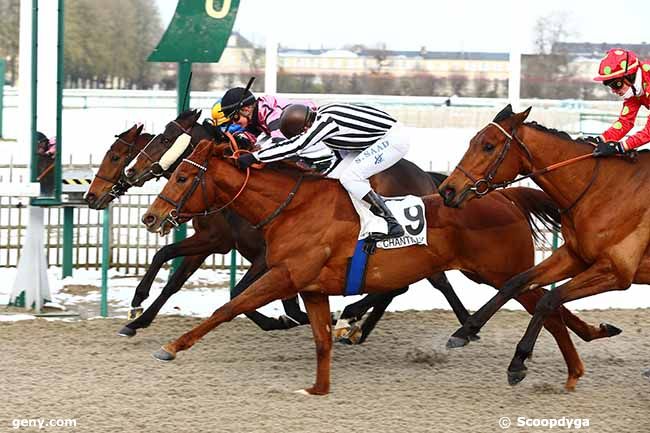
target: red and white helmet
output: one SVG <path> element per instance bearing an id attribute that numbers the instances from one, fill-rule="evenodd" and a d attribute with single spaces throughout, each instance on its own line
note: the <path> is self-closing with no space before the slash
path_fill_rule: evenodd
<path id="1" fill-rule="evenodd" d="M 615 48 L 608 51 L 605 57 L 601 60 L 598 73 L 598 76 L 594 77 L 594 81 L 606 81 L 619 78 L 633 74 L 639 69 L 639 62 L 637 56 L 634 52 L 620 48 Z"/>

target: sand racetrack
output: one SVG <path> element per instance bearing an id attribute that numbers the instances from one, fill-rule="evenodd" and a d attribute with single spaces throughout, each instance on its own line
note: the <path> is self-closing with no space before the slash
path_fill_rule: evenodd
<path id="1" fill-rule="evenodd" d="M 315 351 L 309 327 L 264 333 L 247 320 L 239 318 L 216 329 L 189 351 L 181 353 L 174 362 L 165 364 L 152 359 L 150 353 L 199 322 L 197 318 L 163 317 L 131 339 L 115 336 L 124 320 L 47 321 L 42 319 L 0 323 L 3 350 L 1 363 L 0 394 L 3 398 L 0 431 L 38 431 L 33 429 L 12 430 L 12 419 L 47 418 L 76 419 L 76 428 L 50 427 L 40 431 L 109 432 L 324 432 L 465 432 L 478 433 L 500 431 L 499 418 L 508 416 L 513 424 L 509 431 L 587 431 L 601 433 L 650 432 L 650 381 L 641 376 L 642 369 L 650 368 L 650 310 L 606 310 L 579 312 L 580 316 L 594 324 L 606 321 L 622 328 L 624 333 L 611 339 L 586 343 L 573 336 L 587 370 L 574 393 L 565 392 L 562 386 L 566 377 L 563 360 L 549 334 L 544 330 L 536 347 L 526 380 L 514 388 L 507 384 L 505 372 L 519 337 L 523 334 L 529 317 L 525 312 L 500 311 L 481 333 L 482 341 L 448 352 L 443 345 L 457 325 L 450 311 L 429 311 L 388 313 L 364 346 L 334 346 L 331 395 L 324 397 L 305 397 L 291 391 L 311 385 L 315 374 Z M 589 427 L 575 428 L 517 427 L 517 417 L 589 420 Z"/>

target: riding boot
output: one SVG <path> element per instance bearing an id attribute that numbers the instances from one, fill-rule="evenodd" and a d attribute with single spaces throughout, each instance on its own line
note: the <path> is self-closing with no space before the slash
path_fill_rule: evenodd
<path id="1" fill-rule="evenodd" d="M 374 240 L 381 241 L 381 240 L 397 238 L 404 235 L 404 229 L 397 221 L 381 196 L 372 190 L 363 197 L 363 200 L 371 205 L 370 209 L 372 213 L 382 218 L 387 222 L 388 230 L 387 234 L 376 232 L 370 233 L 369 237 Z"/>

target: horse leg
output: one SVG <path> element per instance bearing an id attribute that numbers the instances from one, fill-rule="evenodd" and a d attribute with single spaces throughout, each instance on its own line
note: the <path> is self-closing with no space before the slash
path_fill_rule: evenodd
<path id="1" fill-rule="evenodd" d="M 563 303 L 611 290 L 618 284 L 618 279 L 612 271 L 611 265 L 602 261 L 598 261 L 587 270 L 579 274 L 568 282 L 557 287 L 546 293 L 537 304 L 534 314 L 523 337 L 517 346 L 515 354 L 508 368 L 508 381 L 511 385 L 515 385 L 525 378 L 526 372 L 525 360 L 532 351 L 545 319 L 557 309 Z M 566 383 L 568 388 L 570 384 Z"/>
<path id="2" fill-rule="evenodd" d="M 584 341 L 588 342 L 596 339 L 612 337 L 622 333 L 621 329 L 608 323 L 601 323 L 598 327 L 585 322 L 568 309 L 562 305 L 559 307 L 559 311 L 566 326 L 574 332 L 579 337 Z"/>
<path id="3" fill-rule="evenodd" d="M 561 313 L 556 311 L 547 317 L 543 324 L 546 329 L 552 334 L 561 352 L 567 366 L 568 374 L 567 380 L 565 384 L 565 388 L 570 391 L 574 390 L 578 379 L 584 375 L 584 366 L 567 330 L 567 328 L 563 322 Z M 516 297 L 516 300 L 521 303 L 530 314 L 533 315 L 537 304 L 543 297 L 546 291 L 540 288 L 536 288 L 522 293 Z M 532 355 L 531 351 L 528 356 Z"/>
<path id="4" fill-rule="evenodd" d="M 404 288 L 385 293 L 378 295 L 383 295 L 376 300 L 370 313 L 363 322 L 361 326 L 361 333 L 357 344 L 363 344 L 383 315 L 388 306 L 396 296 L 403 294 L 408 290 L 408 286 Z"/>
<path id="5" fill-rule="evenodd" d="M 282 315 L 279 319 L 284 322 L 287 329 L 292 328 L 296 326 L 307 324 L 309 323 L 309 319 L 307 313 L 303 312 L 300 308 L 299 302 L 297 297 L 293 297 L 288 299 L 283 300 L 282 302 L 286 315 Z"/>
<path id="6" fill-rule="evenodd" d="M 441 292 L 451 307 L 461 325 L 466 321 L 469 316 L 468 312 L 456 294 L 453 288 L 447 278 L 444 272 L 441 272 L 427 278 L 431 285 Z"/>
<path id="7" fill-rule="evenodd" d="M 315 384 L 311 387 L 298 392 L 313 395 L 324 395 L 329 392 L 330 384 L 330 374 L 332 350 L 332 343 L 331 320 L 329 302 L 328 296 L 322 293 L 316 292 L 301 292 L 301 296 L 305 304 L 311 325 L 314 340 L 316 345 L 317 361 L 317 371 Z"/>
<path id="8" fill-rule="evenodd" d="M 265 253 L 262 253 L 252 261 L 251 265 L 240 281 L 230 290 L 230 298 L 232 299 L 240 294 L 261 277 L 267 270 Z M 244 312 L 245 316 L 256 324 L 261 330 L 266 331 L 288 329 L 304 323 L 296 323 L 292 320 L 288 320 L 281 317 L 276 319 L 265 315 L 257 311 Z M 305 323 L 309 323 L 305 314 Z M 297 298 L 294 296 L 295 303 L 297 304 Z M 296 308 L 303 314 L 300 310 L 298 305 Z M 285 310 L 287 308 L 285 304 Z"/>
<path id="9" fill-rule="evenodd" d="M 137 329 L 148 327 L 152 322 L 162 307 L 171 296 L 180 290 L 189 277 L 198 269 L 207 257 L 207 255 L 198 255 L 194 256 L 185 256 L 177 269 L 170 278 L 160 294 L 146 310 L 141 315 L 130 322 L 117 333 L 122 336 L 134 336 Z"/>
<path id="10" fill-rule="evenodd" d="M 544 286 L 572 276 L 584 269 L 584 264 L 571 253 L 564 244 L 550 256 L 539 264 L 513 277 L 485 304 L 476 312 L 468 317 L 464 324 L 450 337 L 447 343 L 447 348 L 462 347 L 470 341 L 469 336 L 478 333 L 485 324 L 506 302 L 533 285 L 538 286 Z"/>
<path id="11" fill-rule="evenodd" d="M 248 311 L 252 311 L 273 301 L 294 295 L 297 291 L 293 285 L 290 274 L 286 268 L 278 266 L 270 269 L 246 290 L 219 308 L 207 319 L 177 339 L 165 345 L 152 355 L 156 358 L 165 361 L 173 360 L 178 352 L 188 349 L 209 332 L 220 324 L 231 320 L 238 315 Z"/>
<path id="12" fill-rule="evenodd" d="M 197 232 L 196 234 L 179 242 L 164 246 L 156 252 L 148 269 L 136 288 L 131 304 L 132 309 L 138 309 L 143 301 L 148 298 L 151 286 L 157 274 L 164 263 L 171 259 L 183 256 L 192 256 L 212 253 L 217 249 L 219 244 L 212 241 L 206 236 L 201 236 L 202 232 Z M 129 315 L 135 315 L 132 311 Z"/>
<path id="13" fill-rule="evenodd" d="M 359 338 L 363 331 L 361 326 L 354 323 L 362 319 L 365 314 L 372 308 L 374 308 L 383 303 L 388 296 L 388 302 L 382 311 L 378 312 L 379 318 L 373 319 L 375 323 L 369 325 L 369 330 L 371 331 L 387 306 L 393 298 L 405 292 L 409 287 L 397 289 L 387 293 L 374 293 L 368 294 L 360 300 L 345 307 L 335 326 L 334 332 L 335 340 L 344 344 L 359 344 Z"/>

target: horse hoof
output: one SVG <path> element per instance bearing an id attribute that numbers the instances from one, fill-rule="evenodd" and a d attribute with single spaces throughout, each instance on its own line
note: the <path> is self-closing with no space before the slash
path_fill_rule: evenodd
<path id="1" fill-rule="evenodd" d="M 446 348 L 451 349 L 455 348 L 459 348 L 465 346 L 469 343 L 469 339 L 462 338 L 453 336 L 451 336 L 448 340 L 446 344 Z"/>
<path id="2" fill-rule="evenodd" d="M 607 337 L 612 337 L 620 334 L 622 331 L 621 329 L 617 327 L 607 323 L 600 323 L 600 328 L 605 331 Z"/>
<path id="3" fill-rule="evenodd" d="M 282 323 L 285 328 L 286 329 L 290 329 L 300 325 L 302 324 L 293 318 L 287 315 L 280 315 L 278 318 Z"/>
<path id="4" fill-rule="evenodd" d="M 469 335 L 469 341 L 478 341 L 482 338 L 477 334 L 473 334 Z"/>
<path id="5" fill-rule="evenodd" d="M 137 307 L 129 310 L 127 314 L 127 319 L 130 321 L 134 320 L 143 314 L 143 307 Z"/>
<path id="6" fill-rule="evenodd" d="M 347 345 L 351 345 L 355 344 L 348 338 L 346 337 L 342 337 L 338 339 L 335 341 L 341 344 Z"/>
<path id="7" fill-rule="evenodd" d="M 526 368 L 525 370 L 517 371 L 510 371 L 510 370 L 507 372 L 508 380 L 509 385 L 513 386 L 518 384 L 523 380 L 525 379 L 527 372 Z"/>
<path id="8" fill-rule="evenodd" d="M 135 336 L 137 332 L 136 329 L 129 328 L 128 326 L 124 326 L 118 331 L 118 335 L 120 336 L 127 337 L 131 337 Z"/>
<path id="9" fill-rule="evenodd" d="M 151 355 L 158 360 L 166 362 L 171 361 L 175 359 L 175 354 L 172 353 L 168 351 L 163 347 L 162 347 Z"/>
<path id="10" fill-rule="evenodd" d="M 294 393 L 307 396 L 311 395 L 304 389 L 298 389 L 300 390 L 295 390 Z"/>
<path id="11" fill-rule="evenodd" d="M 650 369 L 646 369 L 648 370 L 645 370 L 642 374 L 645 378 L 650 379 Z"/>

